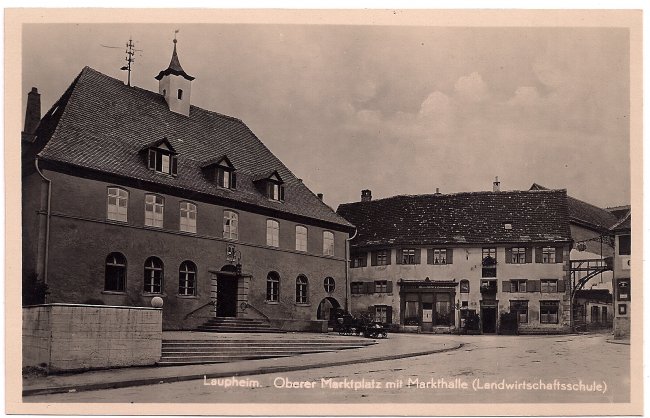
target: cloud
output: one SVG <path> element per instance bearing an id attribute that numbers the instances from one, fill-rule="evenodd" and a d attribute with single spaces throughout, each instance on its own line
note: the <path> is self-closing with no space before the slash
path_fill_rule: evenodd
<path id="1" fill-rule="evenodd" d="M 484 100 L 489 96 L 488 88 L 481 75 L 477 72 L 474 72 L 469 75 L 460 77 L 456 82 L 454 86 L 455 92 L 459 98 L 472 102 L 479 102 Z"/>
<path id="2" fill-rule="evenodd" d="M 532 86 L 519 86 L 515 92 L 514 96 L 510 98 L 507 102 L 507 104 L 515 106 L 530 106 L 539 103 L 540 96 L 536 88 Z"/>

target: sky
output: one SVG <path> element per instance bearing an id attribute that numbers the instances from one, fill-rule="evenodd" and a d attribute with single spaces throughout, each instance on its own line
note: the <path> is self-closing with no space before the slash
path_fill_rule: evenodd
<path id="1" fill-rule="evenodd" d="M 131 36 L 138 50 L 132 72 L 132 84 L 153 91 L 159 90 L 154 76 L 169 65 L 174 29 L 178 29 L 178 54 L 184 70 L 194 77 L 191 96 L 193 105 L 242 119 L 262 141 L 297 177 L 335 209 L 341 203 L 359 201 L 361 189 L 371 189 L 374 199 L 401 194 L 442 193 L 489 190 L 496 175 L 503 190 L 527 190 L 534 182 L 550 188 L 566 188 L 570 195 L 602 207 L 630 204 L 629 117 L 629 42 L 626 28 L 461 27 L 238 24 L 27 24 L 23 30 L 23 110 L 30 87 L 38 86 L 45 114 L 85 65 L 124 81 L 124 45 Z"/>

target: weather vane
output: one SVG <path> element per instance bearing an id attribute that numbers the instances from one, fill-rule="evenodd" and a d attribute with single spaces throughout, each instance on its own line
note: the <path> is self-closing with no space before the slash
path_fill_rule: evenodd
<path id="1" fill-rule="evenodd" d="M 136 52 L 140 52 L 144 51 L 140 49 L 135 49 L 135 45 L 130 36 L 128 43 L 126 43 L 126 51 L 125 49 L 126 56 L 125 60 L 127 63 L 127 65 L 121 67 L 120 70 L 127 71 L 128 75 L 127 76 L 127 85 L 131 86 L 130 82 L 131 78 L 131 64 L 135 62 L 134 56 Z M 99 44 L 103 47 L 108 48 L 120 49 L 120 47 L 110 46 Z"/>

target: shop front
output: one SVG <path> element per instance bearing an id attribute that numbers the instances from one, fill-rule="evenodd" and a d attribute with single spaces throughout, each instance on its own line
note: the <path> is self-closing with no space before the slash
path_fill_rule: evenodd
<path id="1" fill-rule="evenodd" d="M 400 298 L 400 325 L 407 327 L 415 327 L 422 332 L 449 332 L 456 327 L 455 297 L 458 284 L 455 280 L 447 281 L 433 281 L 428 278 L 424 280 L 403 280 L 398 281 Z"/>

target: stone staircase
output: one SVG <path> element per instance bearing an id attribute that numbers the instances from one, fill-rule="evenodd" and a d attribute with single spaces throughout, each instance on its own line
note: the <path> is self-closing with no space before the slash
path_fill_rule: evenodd
<path id="1" fill-rule="evenodd" d="M 237 361 L 281 357 L 295 356 L 300 354 L 326 352 L 365 347 L 376 344 L 376 340 L 344 337 L 324 338 L 309 337 L 299 338 L 286 338 L 279 336 L 277 338 L 257 339 L 246 339 L 194 340 L 162 340 L 162 354 L 158 365 L 166 366 L 196 364 L 233 362 Z"/>
<path id="2" fill-rule="evenodd" d="M 261 319 L 246 318 L 226 317 L 216 317 L 211 319 L 197 328 L 197 331 L 208 332 L 233 333 L 273 333 L 282 332 L 282 331 L 271 326 L 268 321 Z"/>

